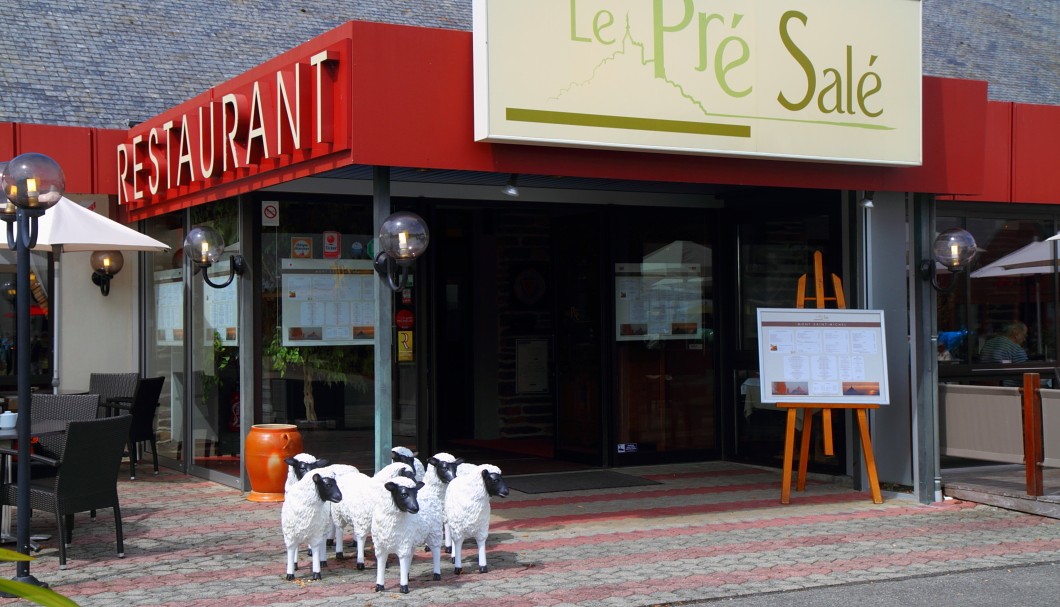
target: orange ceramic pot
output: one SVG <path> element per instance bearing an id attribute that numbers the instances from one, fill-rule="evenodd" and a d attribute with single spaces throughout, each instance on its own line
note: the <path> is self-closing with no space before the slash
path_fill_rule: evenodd
<path id="1" fill-rule="evenodd" d="M 251 427 L 246 439 L 244 459 L 252 490 L 247 499 L 251 501 L 264 502 L 272 502 L 283 501 L 288 468 L 284 460 L 303 451 L 303 441 L 297 426 L 290 424 L 256 424 Z"/>

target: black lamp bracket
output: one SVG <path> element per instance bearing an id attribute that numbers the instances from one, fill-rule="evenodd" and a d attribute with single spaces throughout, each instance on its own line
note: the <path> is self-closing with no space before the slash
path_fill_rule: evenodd
<path id="1" fill-rule="evenodd" d="M 948 285 L 944 286 L 940 285 L 937 280 L 937 274 L 935 270 L 935 260 L 923 260 L 920 265 L 920 274 L 922 279 L 929 281 L 931 286 L 938 292 L 942 294 L 948 294 L 954 290 L 958 282 L 960 275 L 965 271 L 963 267 L 952 268 L 952 272 L 953 276 Z"/>
<path id="2" fill-rule="evenodd" d="M 391 290 L 398 291 L 404 289 L 408 279 L 410 262 L 397 262 L 383 251 L 376 255 L 374 262 L 374 266 L 376 271 L 380 277 Z"/>
<path id="3" fill-rule="evenodd" d="M 99 287 L 103 296 L 109 295 L 110 289 L 110 281 L 112 277 L 112 274 L 99 270 L 95 270 L 92 275 L 92 282 Z"/>
<path id="4" fill-rule="evenodd" d="M 226 287 L 231 284 L 235 276 L 244 274 L 246 266 L 245 259 L 240 255 L 232 255 L 229 259 L 229 274 L 227 280 L 219 284 L 214 282 L 210 279 L 209 274 L 206 270 L 210 264 L 197 264 L 197 268 L 200 267 L 203 269 L 203 278 L 205 283 L 214 288 L 221 289 Z"/>

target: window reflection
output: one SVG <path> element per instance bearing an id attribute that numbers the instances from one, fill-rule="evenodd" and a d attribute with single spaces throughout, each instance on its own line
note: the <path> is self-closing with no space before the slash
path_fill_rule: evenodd
<path id="1" fill-rule="evenodd" d="M 30 345 L 30 381 L 34 388 L 47 388 L 51 387 L 53 351 L 51 324 L 50 299 L 52 283 L 50 256 L 47 252 L 31 251 L 30 256 Z M 17 389 L 16 370 L 17 360 L 16 351 L 17 333 L 16 294 L 17 273 L 15 252 L 4 246 L 0 254 L 0 391 L 13 391 Z"/>
<path id="2" fill-rule="evenodd" d="M 939 360 L 949 363 L 992 363 L 1003 361 L 1019 362 L 1016 355 L 999 358 L 993 355 L 1006 337 L 1014 337 L 1021 324 L 1026 327 L 1026 335 L 1019 345 L 1030 361 L 1054 360 L 1056 356 L 1054 270 L 1052 261 L 1056 251 L 1056 242 L 1046 240 L 1052 233 L 1049 220 L 941 217 L 936 222 L 939 231 L 954 227 L 963 227 L 972 233 L 981 249 L 967 278 L 967 283 L 947 294 L 937 294 L 937 321 L 939 340 Z"/>

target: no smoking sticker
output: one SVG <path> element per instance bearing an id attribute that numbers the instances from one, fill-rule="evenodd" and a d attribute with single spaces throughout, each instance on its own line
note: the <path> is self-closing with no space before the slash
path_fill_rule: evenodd
<path id="1" fill-rule="evenodd" d="M 261 218 L 262 226 L 270 226 L 274 227 L 279 226 L 279 214 L 278 201 L 263 201 L 262 204 Z"/>

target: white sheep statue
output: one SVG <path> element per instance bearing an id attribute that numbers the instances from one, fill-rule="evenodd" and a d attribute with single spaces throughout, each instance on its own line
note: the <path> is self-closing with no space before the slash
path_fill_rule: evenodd
<path id="1" fill-rule="evenodd" d="M 391 448 L 392 462 L 403 462 L 413 467 L 414 469 L 417 481 L 422 481 L 425 473 L 425 468 L 422 462 L 417 459 L 412 451 L 405 447 L 400 446 Z"/>
<path id="2" fill-rule="evenodd" d="M 315 473 L 297 482 L 287 493 L 281 511 L 281 523 L 287 554 L 286 580 L 294 580 L 298 547 L 302 544 L 308 544 L 312 549 L 312 579 L 317 580 L 321 579 L 320 569 L 321 565 L 320 558 L 323 554 L 327 536 L 332 526 L 332 521 L 325 504 L 339 502 L 343 497 L 334 477 Z"/>
<path id="3" fill-rule="evenodd" d="M 456 468 L 456 476 L 474 475 L 478 475 L 479 469 L 477 465 L 467 462 L 465 462 L 461 459 Z M 452 539 L 448 521 L 444 526 L 444 549 L 446 553 L 452 554 Z"/>
<path id="4" fill-rule="evenodd" d="M 450 454 L 441 452 L 428 459 L 424 480 L 424 487 L 418 492 L 417 497 L 420 509 L 419 514 L 424 526 L 424 535 L 423 542 L 433 558 L 433 580 L 441 580 L 440 556 L 442 549 L 444 530 L 444 507 L 447 484 L 456 477 L 457 466 L 462 462 Z"/>
<path id="5" fill-rule="evenodd" d="M 376 593 L 385 590 L 384 581 L 387 557 L 392 553 L 398 557 L 400 575 L 399 591 L 405 594 L 409 593 L 408 582 L 409 571 L 415 547 L 422 544 L 425 533 L 423 521 L 418 515 L 419 509 L 417 493 L 425 484 L 403 477 L 396 477 L 382 485 L 380 494 L 374 500 L 371 530 L 376 559 Z"/>
<path id="6" fill-rule="evenodd" d="M 322 467 L 316 469 L 316 471 L 324 476 L 332 476 L 337 480 L 343 476 L 349 474 L 360 474 L 359 470 L 354 466 L 345 464 L 327 464 Z M 332 528 L 329 532 L 326 540 L 333 540 L 336 546 L 336 557 L 342 560 L 342 538 L 343 528 L 334 523 Z M 335 505 L 328 503 L 325 506 L 329 517 L 333 517 L 332 512 Z M 327 555 L 325 553 L 321 555 L 321 567 L 327 567 Z M 309 551 L 311 557 L 312 549 L 310 546 Z"/>
<path id="7" fill-rule="evenodd" d="M 381 484 L 397 476 L 413 479 L 414 472 L 411 466 L 400 462 L 395 462 L 388 465 L 371 477 L 362 473 L 341 475 L 336 478 L 344 500 L 332 506 L 332 516 L 336 532 L 336 558 L 344 559 L 342 535 L 344 528 L 352 528 L 357 547 L 356 568 L 363 571 L 365 567 L 364 550 L 367 538 L 371 531 L 371 524 L 374 501 L 379 495 Z"/>
<path id="8" fill-rule="evenodd" d="M 327 467 L 331 465 L 329 460 L 322 458 L 319 459 L 311 454 L 303 452 L 287 458 L 283 461 L 288 465 L 288 474 L 285 483 L 285 494 L 300 480 L 310 471 Z M 324 560 L 321 561 L 321 566 L 327 568 L 326 555 L 324 555 Z M 312 557 L 312 547 L 308 547 L 308 553 Z M 329 540 L 334 536 L 329 535 Z"/>
<path id="9" fill-rule="evenodd" d="M 482 574 L 488 572 L 486 557 L 485 544 L 488 535 L 491 511 L 490 496 L 506 497 L 509 491 L 499 468 L 490 464 L 483 464 L 476 467 L 478 474 L 472 473 L 472 469 L 461 466 L 457 477 L 448 484 L 445 500 L 445 518 L 452 538 L 453 550 L 454 573 L 458 575 L 462 572 L 461 550 L 463 541 L 468 538 L 473 538 L 477 541 L 479 570 Z"/>

